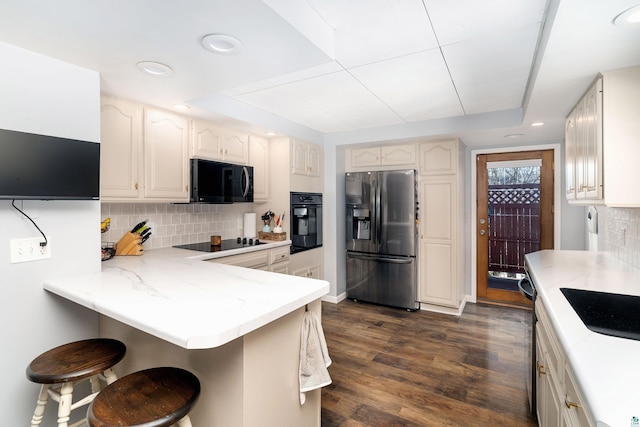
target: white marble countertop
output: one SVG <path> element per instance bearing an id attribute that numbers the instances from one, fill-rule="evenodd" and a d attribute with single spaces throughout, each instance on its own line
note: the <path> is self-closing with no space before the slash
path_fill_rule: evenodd
<path id="1" fill-rule="evenodd" d="M 286 241 L 223 252 L 205 253 L 173 248 L 149 250 L 143 256 L 118 256 L 102 263 L 102 272 L 93 275 L 44 281 L 44 289 L 121 322 L 187 349 L 198 349 L 218 347 L 261 327 L 327 294 L 330 287 L 328 281 L 311 279 L 203 261 L 211 258 L 268 249 L 290 244 Z"/>
<path id="2" fill-rule="evenodd" d="M 640 272 L 605 253 L 580 251 L 555 251 L 547 250 L 526 255 L 530 275 L 537 287 L 538 297 L 542 299 L 569 363 L 576 377 L 577 384 L 586 400 L 586 404 L 599 426 L 622 427 L 632 425 L 632 417 L 640 417 L 640 341 L 608 336 L 590 331 L 580 319 L 559 289 L 564 287 L 633 295 L 640 295 Z"/>

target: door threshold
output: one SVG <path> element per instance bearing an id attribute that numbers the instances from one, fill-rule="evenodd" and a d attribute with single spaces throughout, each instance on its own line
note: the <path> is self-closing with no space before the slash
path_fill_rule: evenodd
<path id="1" fill-rule="evenodd" d="M 477 303 L 481 303 L 491 305 L 523 309 L 530 311 L 532 308 L 530 304 L 513 302 L 494 300 L 483 298 L 477 298 Z"/>

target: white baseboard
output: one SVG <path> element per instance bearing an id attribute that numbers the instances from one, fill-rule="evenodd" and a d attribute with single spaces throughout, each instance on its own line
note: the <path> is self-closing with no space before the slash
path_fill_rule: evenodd
<path id="1" fill-rule="evenodd" d="M 344 292 L 338 296 L 326 295 L 322 297 L 322 301 L 331 303 L 336 304 L 346 299 L 346 292 Z"/>

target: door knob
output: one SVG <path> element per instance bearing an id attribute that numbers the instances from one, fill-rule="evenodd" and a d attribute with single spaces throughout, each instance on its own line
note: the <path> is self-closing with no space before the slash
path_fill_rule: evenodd
<path id="1" fill-rule="evenodd" d="M 480 230 L 479 232 L 481 236 L 484 236 L 486 233 L 486 231 L 484 230 Z"/>

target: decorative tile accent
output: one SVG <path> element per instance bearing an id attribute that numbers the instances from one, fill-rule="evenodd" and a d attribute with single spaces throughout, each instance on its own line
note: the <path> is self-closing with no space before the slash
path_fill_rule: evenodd
<path id="1" fill-rule="evenodd" d="M 102 242 L 117 242 L 125 233 L 129 231 L 138 223 L 146 219 L 152 224 L 152 235 L 145 243 L 145 249 L 170 247 L 175 245 L 208 241 L 213 233 L 219 235 L 224 239 L 229 239 L 243 236 L 243 213 L 254 212 L 252 204 L 231 204 L 225 205 L 203 204 L 173 204 L 151 203 L 101 203 L 101 219 L 111 218 L 110 230 L 102 235 Z"/>

